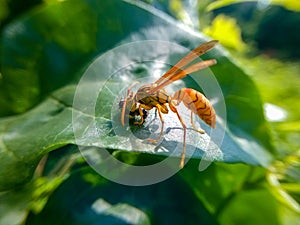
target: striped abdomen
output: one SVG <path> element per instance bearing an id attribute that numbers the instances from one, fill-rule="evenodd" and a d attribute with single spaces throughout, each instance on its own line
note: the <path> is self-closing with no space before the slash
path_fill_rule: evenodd
<path id="1" fill-rule="evenodd" d="M 183 88 L 174 93 L 173 100 L 177 100 L 178 104 L 182 101 L 186 107 L 196 114 L 206 123 L 210 126 L 214 128 L 216 123 L 216 114 L 214 109 L 207 98 L 204 95 L 197 91 L 193 89 L 189 88 Z"/>

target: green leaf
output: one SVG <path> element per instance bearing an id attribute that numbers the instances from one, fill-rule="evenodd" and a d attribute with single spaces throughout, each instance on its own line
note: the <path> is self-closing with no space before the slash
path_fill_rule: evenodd
<path id="1" fill-rule="evenodd" d="M 277 211 L 280 207 L 277 203 L 275 198 L 271 194 L 266 184 L 265 178 L 266 170 L 260 167 L 242 164 L 233 164 L 215 163 L 202 172 L 197 171 L 197 162 L 193 159 L 187 170 L 182 170 L 181 176 L 193 190 L 197 197 L 214 216 L 220 224 L 252 224 L 254 220 L 256 224 L 264 224 L 266 220 L 270 224 L 278 224 L 278 216 Z M 258 216 L 253 210 L 254 208 L 259 210 Z"/>
<path id="2" fill-rule="evenodd" d="M 0 193 L 0 224 L 22 224 L 26 219 L 29 209 L 35 213 L 39 213 L 47 202 L 48 198 L 64 179 L 65 178 L 57 176 L 55 177 L 41 177 L 37 178 L 18 189 Z"/>
<path id="3" fill-rule="evenodd" d="M 157 130 L 160 124 L 152 110 L 144 126 L 135 128 L 133 133 L 120 125 L 120 111 L 118 103 L 125 93 L 126 87 L 136 80 L 146 78 L 153 81 L 153 71 L 158 69 L 161 75 L 169 66 L 160 62 L 175 62 L 186 53 L 182 45 L 192 49 L 206 40 L 201 34 L 185 29 L 160 12 L 135 2 L 107 2 L 92 0 L 86 2 L 77 0 L 72 2 L 76 13 L 82 7 L 91 18 L 99 18 L 98 23 L 91 22 L 92 28 L 97 30 L 97 43 L 91 44 L 94 39 L 85 42 L 87 37 L 72 37 L 65 24 L 76 30 L 77 20 L 71 12 L 66 13 L 66 21 L 58 19 L 71 1 L 60 2 L 44 6 L 7 27 L 4 40 L 9 41 L 4 47 L 2 53 L 13 54 L 22 53 L 19 58 L 9 57 L 2 82 L 6 104 L 12 101 L 12 107 L 19 107 L 13 96 L 21 99 L 30 105 L 35 104 L 31 97 L 21 98 L 23 91 L 40 89 L 37 84 L 39 79 L 46 79 L 41 83 L 52 86 L 42 92 L 48 96 L 44 101 L 31 110 L 18 116 L 0 119 L 0 190 L 5 190 L 27 182 L 31 177 L 39 160 L 47 153 L 68 144 L 76 144 L 83 147 L 96 147 L 111 150 L 135 151 L 157 155 L 180 157 L 182 147 L 182 130 L 175 115 L 170 113 L 165 117 L 166 130 L 162 141 L 157 146 L 146 141 L 152 130 Z M 190 129 L 188 130 L 187 145 L 187 158 L 203 158 L 210 161 L 239 162 L 267 166 L 272 158 L 268 152 L 272 151 L 268 129 L 265 122 L 260 97 L 253 82 L 242 69 L 232 62 L 229 55 L 219 46 L 202 58 L 217 58 L 218 64 L 212 68 L 225 100 L 215 104 L 217 112 L 221 112 L 226 105 L 227 114 L 218 114 L 218 127 L 212 137 L 206 134 L 202 135 Z M 95 52 L 123 44 L 134 44 L 153 39 L 157 39 L 178 47 L 182 51 L 165 51 L 157 46 L 150 49 L 141 47 L 118 53 L 115 49 L 105 54 L 116 54 L 102 65 L 95 68 L 95 79 L 85 83 L 79 88 L 75 85 L 65 85 L 67 81 L 74 79 L 83 69 L 77 64 L 79 58 L 86 63 Z M 213 88 L 207 80 L 206 70 L 185 79 L 181 85 L 200 90 L 199 83 L 206 89 L 211 90 L 210 94 L 215 97 L 218 90 Z M 54 54 L 61 52 L 64 60 L 48 64 L 57 57 L 49 54 L 41 66 L 43 73 L 35 72 L 40 49 L 52 49 L 51 46 L 56 46 Z M 23 60 L 34 68 L 24 70 L 32 79 L 22 74 L 22 81 L 15 76 Z M 19 46 L 23 40 L 25 35 L 32 47 L 39 51 L 30 51 L 27 45 Z M 128 79 L 127 83 L 121 82 L 119 75 L 124 72 Z M 60 73 L 66 76 L 62 81 L 56 81 L 55 77 Z M 72 104 L 79 95 L 84 104 Z M 27 29 L 13 31 L 19 25 L 31 27 Z M 73 129 L 84 131 L 81 136 L 74 135 Z M 184 120 L 189 122 L 189 113 L 183 113 Z M 49 91 L 61 86 L 65 86 L 50 94 Z M 175 92 L 177 85 L 170 86 L 170 91 Z M 134 134 L 135 145 L 132 145 L 132 137 L 127 134 Z M 8 39 L 9 31 L 13 32 L 13 39 Z M 202 127 L 208 131 L 208 127 L 198 120 Z M 94 114 L 86 109 L 94 106 Z M 81 20 L 78 27 L 86 29 Z M 124 12 L 129 13 L 133 17 L 124 17 Z M 17 52 L 7 52 L 14 47 Z M 93 52 L 93 46 L 100 47 Z M 46 47 L 38 43 L 47 43 Z M 36 37 L 41 41 L 36 44 Z M 10 70 L 14 71 L 10 74 L 6 72 Z M 152 61 L 142 61 L 146 58 Z M 107 81 L 106 76 L 112 77 Z M 88 36 L 95 36 L 88 32 Z M 119 129 L 116 133 L 115 126 Z M 70 37 L 70 43 L 66 41 Z"/>
<path id="4" fill-rule="evenodd" d="M 157 147 L 149 143 L 145 144 L 143 139 L 137 139 L 137 143 L 141 143 L 133 148 L 130 144 L 130 139 L 126 136 L 118 136 L 112 133 L 112 123 L 110 120 L 110 114 L 103 113 L 112 110 L 114 95 L 114 90 L 118 89 L 121 85 L 113 83 L 110 87 L 99 100 L 102 111 L 98 109 L 99 116 L 87 115 L 75 108 L 72 108 L 72 103 L 75 86 L 69 86 L 54 93 L 44 102 L 34 109 L 25 114 L 7 119 L 3 119 L 1 123 L 3 131 L 2 140 L 4 144 L 2 151 L 1 165 L 7 165 L 1 169 L 1 186 L 5 189 L 17 183 L 22 183 L 28 179 L 32 173 L 38 160 L 46 153 L 61 146 L 72 143 L 76 143 L 74 138 L 72 126 L 72 110 L 79 113 L 76 124 L 87 131 L 87 138 L 83 136 L 81 140 L 76 140 L 83 146 L 95 146 L 110 149 L 119 149 L 131 151 L 136 151 L 149 152 L 153 154 L 160 154 L 167 155 L 171 154 L 177 143 L 172 139 L 164 141 L 160 148 L 167 148 L 170 152 L 156 152 L 152 150 Z M 259 145 L 238 138 L 232 133 L 227 130 L 222 149 L 225 158 L 216 159 L 228 162 L 239 162 L 241 161 L 249 163 L 267 163 L 268 157 L 260 154 L 265 154 Z M 100 132 L 90 135 L 86 126 L 90 121 L 95 119 Z M 86 84 L 85 90 L 91 92 L 95 90 L 92 84 Z M 193 156 L 188 153 L 188 157 L 202 158 L 200 149 Z M 252 139 L 239 129 L 239 136 L 243 136 Z M 205 143 L 192 143 L 197 147 L 202 147 Z M 249 154 L 251 149 L 256 149 L 255 155 Z M 17 171 L 11 168 L 21 169 L 22 173 Z M 116 109 L 118 117 L 120 115 L 120 111 Z M 189 130 L 195 135 L 199 134 Z M 181 156 L 179 151 L 176 156 Z M 31 132 L 27 133 L 28 129 Z M 8 156 L 12 157 L 10 160 Z"/>
<path id="5" fill-rule="evenodd" d="M 0 169 L 1 178 L 0 185 L 2 190 L 17 185 L 29 180 L 33 173 L 37 164 L 43 155 L 50 151 L 72 142 L 73 138 L 73 132 L 71 124 L 71 109 L 67 107 L 53 98 L 50 98 L 27 113 L 22 115 L 0 120 L 1 140 L 0 154 L 1 170 Z"/>
<path id="6" fill-rule="evenodd" d="M 96 19 L 90 8 L 85 5 L 83 1 L 77 1 L 72 4 L 70 0 L 62 3 L 51 4 L 38 8 L 12 23 L 5 28 L 1 40 L 1 70 L 3 77 L 1 84 L 0 93 L 3 98 L 0 102 L 1 114 L 16 113 L 23 112 L 37 103 L 43 97 L 56 88 L 60 87 L 70 81 L 74 76 L 74 72 L 78 70 L 82 64 L 81 58 L 96 49 L 95 29 L 96 25 Z M 72 6 L 72 10 L 68 9 Z"/>
<path id="7" fill-rule="evenodd" d="M 259 190 L 254 190 L 242 193 L 240 193 L 224 211 L 222 216 L 220 214 L 220 219 L 226 224 L 231 224 L 238 223 L 243 220 L 243 224 L 253 224 L 253 223 L 261 225 L 265 224 L 266 219 L 269 224 L 275 224 L 273 225 L 279 224 L 278 219 L 278 214 L 276 213 L 277 205 L 276 201 L 267 189 L 257 189 Z M 253 212 L 254 208 L 260 212 L 255 214 Z M 246 221 L 245 218 L 249 218 Z"/>
<path id="8" fill-rule="evenodd" d="M 78 0 L 70 1 L 56 1 L 50 4 L 44 4 L 6 26 L 2 33 L 0 43 L 1 48 L 0 53 L 1 74 L 0 77 L 0 115 L 7 115 L 24 112 L 43 100 L 46 96 L 54 90 L 64 86 L 71 81 L 76 80 L 81 73 L 81 69 L 90 62 L 91 58 L 104 51 L 111 48 L 124 38 L 136 31 L 157 24 L 166 25 L 166 21 L 161 20 L 158 16 L 155 16 L 148 11 L 137 7 L 135 2 L 112 1 Z"/>
<path id="9" fill-rule="evenodd" d="M 0 2 L 0 21 L 1 23 L 6 19 L 9 14 L 9 12 L 8 1 L 6 0 L 4 0 Z"/>
<path id="10" fill-rule="evenodd" d="M 197 221 L 201 221 L 201 224 L 217 224 L 212 215 L 204 208 L 202 203 L 198 201 L 194 194 L 187 185 L 180 177 L 176 176 L 158 184 L 142 187 L 126 186 L 108 181 L 96 173 L 89 167 L 82 167 L 70 176 L 52 195 L 43 211 L 37 215 L 30 213 L 26 224 L 34 225 L 39 224 L 43 221 L 43 224 L 64 224 L 67 222 L 74 225 L 97 224 L 100 220 L 102 224 L 153 224 L 157 223 L 162 224 L 193 224 Z"/>

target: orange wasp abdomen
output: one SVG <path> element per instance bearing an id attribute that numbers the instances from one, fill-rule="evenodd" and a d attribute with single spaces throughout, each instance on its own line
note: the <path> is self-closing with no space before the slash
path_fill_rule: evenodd
<path id="1" fill-rule="evenodd" d="M 172 98 L 172 99 L 177 101 L 177 105 L 178 104 L 182 101 L 186 107 L 196 114 L 206 123 L 210 126 L 214 128 L 215 128 L 216 122 L 216 115 L 215 111 L 213 107 L 205 96 L 199 92 L 193 89 L 189 88 L 182 88 L 176 92 Z"/>

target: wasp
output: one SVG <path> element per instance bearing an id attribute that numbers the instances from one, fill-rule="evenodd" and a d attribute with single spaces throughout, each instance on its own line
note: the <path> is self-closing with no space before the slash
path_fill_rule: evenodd
<path id="1" fill-rule="evenodd" d="M 189 64 L 198 57 L 215 47 L 218 42 L 217 40 L 211 40 L 213 41 L 206 42 L 200 45 L 191 51 L 165 73 L 156 81 L 153 83 L 141 86 L 135 93 L 130 90 L 139 82 L 134 82 L 128 89 L 126 98 L 120 101 L 119 105 L 122 110 L 121 115 L 121 123 L 124 127 L 125 123 L 126 106 L 130 106 L 129 116 L 139 116 L 141 120 L 133 122 L 135 125 L 139 125 L 143 124 L 145 119 L 147 116 L 147 111 L 154 108 L 157 110 L 161 123 L 161 128 L 160 133 L 157 139 L 149 139 L 150 142 L 156 142 L 160 140 L 163 134 L 164 126 L 164 120 L 161 114 L 168 114 L 169 110 L 170 110 L 176 114 L 183 128 L 183 148 L 179 168 L 183 168 L 185 162 L 186 142 L 186 132 L 187 128 L 176 107 L 182 102 L 191 112 L 190 118 L 193 129 L 202 134 L 206 132 L 200 128 L 197 128 L 193 120 L 193 114 L 195 114 L 203 120 L 207 124 L 213 128 L 215 128 L 216 122 L 216 114 L 214 108 L 206 97 L 201 93 L 196 90 L 189 88 L 182 88 L 175 92 L 173 96 L 170 96 L 163 88 L 175 81 L 183 78 L 192 73 L 216 64 L 216 60 L 212 59 L 206 60 L 190 65 Z"/>

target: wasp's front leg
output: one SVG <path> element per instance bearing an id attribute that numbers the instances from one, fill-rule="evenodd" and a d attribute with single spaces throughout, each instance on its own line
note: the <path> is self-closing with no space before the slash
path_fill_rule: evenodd
<path id="1" fill-rule="evenodd" d="M 147 111 L 145 110 L 150 110 L 154 107 L 150 107 L 148 106 L 143 104 L 139 104 L 138 108 L 136 107 L 135 106 L 135 110 L 134 112 L 138 111 L 138 115 L 141 117 L 140 121 L 136 121 L 135 120 L 134 125 L 139 125 L 143 124 L 145 119 L 147 116 Z"/>
<path id="2" fill-rule="evenodd" d="M 141 103 L 138 108 L 139 114 L 140 118 L 141 117 L 140 121 L 135 121 L 134 124 L 137 125 L 142 125 L 144 122 L 144 108 L 143 110 Z"/>

